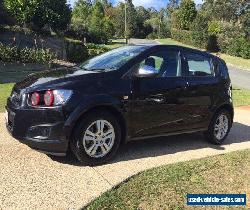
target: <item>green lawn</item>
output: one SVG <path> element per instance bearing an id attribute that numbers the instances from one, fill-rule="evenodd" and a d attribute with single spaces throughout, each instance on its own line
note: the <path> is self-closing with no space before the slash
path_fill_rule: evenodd
<path id="1" fill-rule="evenodd" d="M 239 106 L 243 106 L 250 105 L 250 90 L 248 90 L 240 88 L 234 87 L 233 90 L 233 96 L 234 106 L 239 107 Z"/>
<path id="2" fill-rule="evenodd" d="M 105 45 L 104 46 L 111 50 L 119 47 L 124 46 L 124 44 L 118 43 L 114 43 Z"/>
<path id="3" fill-rule="evenodd" d="M 126 45 L 126 40 L 124 39 L 112 39 L 110 43 L 106 45 L 103 45 L 106 47 L 111 50 L 122 46 Z"/>
<path id="4" fill-rule="evenodd" d="M 6 84 L 0 84 L 0 112 L 4 112 L 7 98 L 10 94 L 13 86 L 13 83 L 10 83 Z"/>
<path id="5" fill-rule="evenodd" d="M 180 163 L 161 167 L 149 170 L 133 177 L 124 183 L 112 190 L 105 193 L 90 204 L 86 209 L 91 210 L 111 210 L 115 209 L 120 210 L 134 210 L 138 209 L 142 210 L 155 209 L 181 210 L 188 209 L 202 209 L 198 207 L 186 207 L 186 195 L 189 193 L 232 193 L 239 194 L 237 193 L 247 194 L 248 209 L 250 206 L 250 196 L 249 192 L 250 186 L 250 150 L 245 150 L 231 153 L 229 154 L 216 156 L 203 159 Z M 236 209 L 235 207 L 216 208 L 207 206 L 205 210 L 216 209 Z M 237 207 L 237 209 L 246 209 L 242 207 Z"/>
<path id="6" fill-rule="evenodd" d="M 244 59 L 239 57 L 231 56 L 226 54 L 220 53 L 216 54 L 216 55 L 222 58 L 228 64 L 230 64 L 243 69 L 250 70 L 250 59 Z M 195 48 L 195 47 L 188 45 L 186 45 L 182 43 L 169 38 L 165 39 L 160 39 L 156 40 L 163 44 L 174 45 L 186 46 L 187 47 Z"/>

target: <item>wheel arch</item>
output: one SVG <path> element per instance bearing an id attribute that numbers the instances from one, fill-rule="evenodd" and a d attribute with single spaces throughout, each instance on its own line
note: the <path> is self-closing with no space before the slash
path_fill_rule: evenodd
<path id="1" fill-rule="evenodd" d="M 84 106 L 81 111 L 81 112 L 73 118 L 73 116 L 65 125 L 65 130 L 67 138 L 70 142 L 71 138 L 71 137 L 79 121 L 81 121 L 86 115 L 91 113 L 92 112 L 103 111 L 108 112 L 114 116 L 115 117 L 116 117 L 119 122 L 121 126 L 121 129 L 122 143 L 125 143 L 127 138 L 127 125 L 126 120 L 122 113 L 118 108 L 113 105 L 109 104 L 99 104 L 101 105 L 97 105 L 86 108 Z"/>
<path id="2" fill-rule="evenodd" d="M 228 104 L 223 104 L 218 107 L 214 113 L 213 116 L 219 112 L 224 109 L 225 110 L 226 110 L 230 113 L 231 117 L 231 125 L 233 123 L 234 117 L 234 108 L 232 104 L 230 104 L 226 103 Z"/>

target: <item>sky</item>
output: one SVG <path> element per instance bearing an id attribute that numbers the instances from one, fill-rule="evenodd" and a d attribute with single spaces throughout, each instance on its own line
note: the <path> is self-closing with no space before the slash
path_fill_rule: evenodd
<path id="1" fill-rule="evenodd" d="M 133 4 L 136 6 L 144 6 L 146 8 L 153 7 L 157 9 L 157 10 L 163 7 L 167 7 L 166 6 L 168 2 L 168 0 L 133 0 Z M 68 1 L 71 5 L 71 6 L 75 5 L 73 4 L 78 0 L 68 0 Z M 123 0 L 111 0 L 111 3 L 112 1 L 115 5 L 119 2 Z M 198 4 L 202 3 L 202 0 L 194 0 L 196 4 Z"/>

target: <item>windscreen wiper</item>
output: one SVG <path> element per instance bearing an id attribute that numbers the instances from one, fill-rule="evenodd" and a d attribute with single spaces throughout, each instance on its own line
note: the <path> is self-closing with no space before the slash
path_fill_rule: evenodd
<path id="1" fill-rule="evenodd" d="M 116 68 L 98 68 L 94 69 L 90 69 L 89 71 L 93 71 L 102 72 L 113 71 L 118 69 Z"/>

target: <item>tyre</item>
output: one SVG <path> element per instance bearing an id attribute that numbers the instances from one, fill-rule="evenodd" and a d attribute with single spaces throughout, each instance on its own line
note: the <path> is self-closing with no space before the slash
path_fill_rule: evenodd
<path id="1" fill-rule="evenodd" d="M 73 153 L 80 162 L 84 165 L 91 165 L 89 166 L 99 165 L 103 164 L 109 161 L 114 157 L 117 152 L 121 142 L 121 127 L 118 120 L 114 116 L 108 112 L 102 111 L 96 111 L 88 114 L 84 116 L 82 120 L 75 129 L 71 143 L 71 149 Z"/>
<path id="2" fill-rule="evenodd" d="M 231 129 L 232 125 L 232 119 L 230 114 L 229 111 L 223 109 L 215 114 L 209 126 L 209 129 L 204 133 L 207 140 L 212 143 L 218 145 L 224 144 L 223 143 L 227 137 Z"/>

